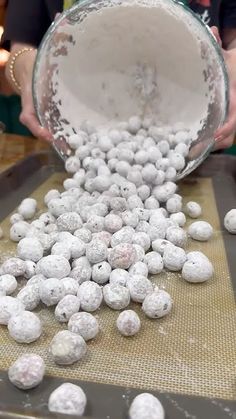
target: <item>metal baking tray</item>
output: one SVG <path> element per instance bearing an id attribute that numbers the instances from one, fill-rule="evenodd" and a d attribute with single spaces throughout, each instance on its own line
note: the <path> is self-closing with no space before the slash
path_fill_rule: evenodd
<path id="1" fill-rule="evenodd" d="M 20 203 L 22 199 L 30 194 L 56 171 L 63 171 L 62 163 L 54 153 L 48 152 L 41 152 L 31 156 L 8 169 L 0 175 L 0 220 L 4 219 Z M 7 377 L 7 372 L 2 370 L 0 374 L 0 417 L 5 419 L 38 418 L 62 418 L 68 416 L 48 413 L 47 406 L 48 395 L 60 384 L 66 380 L 62 377 L 46 376 L 43 382 L 38 388 L 24 392 L 12 386 Z M 236 419 L 236 400 L 213 399 L 182 394 L 167 393 L 162 391 L 158 392 L 150 391 L 162 401 L 166 414 L 166 419 L 211 419 L 227 419 L 231 418 Z M 128 406 L 134 397 L 144 390 L 84 381 L 73 380 L 74 383 L 81 384 L 88 397 L 88 403 L 85 419 L 127 419 Z M 212 179 L 218 212 L 222 223 L 225 212 L 232 208 L 236 208 L 236 158 L 222 155 L 211 155 L 205 163 L 193 174 L 183 181 L 194 188 L 196 178 L 207 177 Z M 236 292 L 236 236 L 223 234 L 228 263 L 231 274 L 232 287 Z"/>

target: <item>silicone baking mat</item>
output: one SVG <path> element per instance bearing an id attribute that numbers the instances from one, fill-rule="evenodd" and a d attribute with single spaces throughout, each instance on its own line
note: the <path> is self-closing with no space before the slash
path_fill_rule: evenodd
<path id="1" fill-rule="evenodd" d="M 40 307 L 37 311 L 44 324 L 43 336 L 36 342 L 30 345 L 19 345 L 10 338 L 5 327 L 0 327 L 0 369 L 5 370 L 22 353 L 31 351 L 43 355 L 47 366 L 47 374 L 67 379 L 84 380 L 91 382 L 101 383 L 141 389 L 230 400 L 235 400 L 236 331 L 234 295 L 216 203 L 213 185 L 211 178 L 195 178 L 194 182 L 182 182 L 181 191 L 187 200 L 196 200 L 203 206 L 203 219 L 209 221 L 214 226 L 214 236 L 208 243 L 188 242 L 188 249 L 202 250 L 214 264 L 215 272 L 213 279 L 203 284 L 190 284 L 181 279 L 180 274 L 164 273 L 152 278 L 153 282 L 170 293 L 175 301 L 172 313 L 165 318 L 151 321 L 144 316 L 139 305 L 132 305 L 140 316 L 142 323 L 141 332 L 136 336 L 128 339 L 121 336 L 116 330 L 115 322 L 119 313 L 103 306 L 96 314 L 101 328 L 99 336 L 88 344 L 88 352 L 85 358 L 73 366 L 64 368 L 56 366 L 48 355 L 48 346 L 55 333 L 66 326 L 62 326 L 54 320 L 53 311 Z M 63 173 L 54 173 L 35 190 L 31 195 L 41 202 L 44 195 L 49 189 L 59 188 L 64 178 Z M 1 260 L 9 254 L 14 254 L 15 245 L 6 239 L 0 241 Z M 9 221 L 8 216 L 1 224 L 7 236 Z"/>

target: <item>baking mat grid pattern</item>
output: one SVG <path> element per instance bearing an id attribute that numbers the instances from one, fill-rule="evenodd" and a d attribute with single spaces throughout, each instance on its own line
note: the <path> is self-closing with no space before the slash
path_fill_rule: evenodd
<path id="1" fill-rule="evenodd" d="M 208 243 L 189 242 L 188 249 L 203 251 L 215 265 L 215 277 L 206 284 L 189 284 L 182 280 L 179 274 L 164 273 L 152 278 L 153 282 L 170 293 L 174 301 L 173 311 L 167 318 L 151 321 L 144 316 L 139 305 L 132 305 L 141 317 L 142 325 L 140 333 L 132 338 L 121 337 L 114 326 L 118 313 L 104 306 L 96 313 L 101 329 L 99 336 L 88 344 L 88 353 L 84 359 L 71 367 L 57 367 L 48 355 L 48 346 L 55 333 L 65 327 L 54 320 L 53 311 L 40 307 L 37 311 L 44 325 L 44 332 L 39 341 L 29 345 L 19 345 L 9 338 L 6 327 L 0 327 L 0 369 L 6 369 L 21 353 L 34 352 L 43 356 L 47 366 L 47 374 L 72 379 L 76 379 L 143 389 L 234 400 L 236 395 L 235 387 L 236 365 L 236 329 L 235 302 L 215 200 L 211 179 L 205 178 L 197 180 L 194 185 L 185 181 L 181 188 L 186 200 L 197 200 L 203 207 L 203 219 L 210 221 L 214 228 L 214 238 Z M 50 189 L 60 187 L 64 174 L 55 173 L 31 195 L 41 202 L 45 193 Z M 14 254 L 14 245 L 5 239 L 0 242 L 1 260 L 8 254 Z M 1 224 L 6 233 L 9 228 L 9 220 L 7 219 Z"/>

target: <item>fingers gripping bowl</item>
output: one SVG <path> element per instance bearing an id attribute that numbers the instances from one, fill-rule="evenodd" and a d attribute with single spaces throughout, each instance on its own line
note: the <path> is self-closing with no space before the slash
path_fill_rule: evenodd
<path id="1" fill-rule="evenodd" d="M 45 36 L 39 49 L 35 65 L 33 81 L 33 93 L 36 110 L 41 124 L 53 134 L 55 148 L 65 160 L 71 152 L 66 140 L 80 129 L 86 119 L 98 128 L 112 128 L 133 115 L 138 115 L 142 118 L 152 117 L 157 125 L 161 123 L 168 127 L 170 135 L 177 125 L 182 125 L 190 143 L 188 155 L 185 162 L 185 167 L 178 172 L 179 179 L 185 176 L 197 167 L 206 157 L 214 146 L 213 133 L 226 119 L 228 107 L 228 80 L 224 61 L 217 43 L 210 31 L 187 7 L 171 0 L 93 0 L 80 1 L 64 13 L 52 24 Z"/>

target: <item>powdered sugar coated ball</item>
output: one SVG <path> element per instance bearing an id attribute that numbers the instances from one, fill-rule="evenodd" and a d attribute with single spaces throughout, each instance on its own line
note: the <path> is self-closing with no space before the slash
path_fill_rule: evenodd
<path id="1" fill-rule="evenodd" d="M 152 192 L 155 198 L 160 202 L 165 202 L 174 194 L 176 189 L 176 185 L 172 182 L 168 181 L 161 185 L 156 186 L 153 190 Z"/>
<path id="2" fill-rule="evenodd" d="M 107 231 L 101 231 L 97 233 L 93 233 L 92 238 L 92 240 L 100 240 L 105 243 L 105 244 L 108 248 L 110 245 L 112 234 Z"/>
<path id="3" fill-rule="evenodd" d="M 147 265 L 143 262 L 141 261 L 137 261 L 139 262 L 135 262 L 129 269 L 129 273 L 131 276 L 134 275 L 141 275 L 147 277 L 148 275 L 148 269 Z"/>
<path id="4" fill-rule="evenodd" d="M 6 295 L 10 295 L 16 290 L 17 286 L 17 282 L 14 276 L 13 275 L 5 274 L 0 276 L 0 288 L 4 290 L 6 294 Z"/>
<path id="5" fill-rule="evenodd" d="M 78 185 L 75 179 L 71 178 L 68 178 L 64 180 L 63 185 L 63 186 L 65 190 L 69 190 L 73 188 L 76 188 Z"/>
<path id="6" fill-rule="evenodd" d="M 171 271 L 177 271 L 181 270 L 187 258 L 184 249 L 181 248 L 173 245 L 167 245 L 164 250 L 163 257 L 164 267 L 170 270 Z"/>
<path id="7" fill-rule="evenodd" d="M 86 256 L 90 263 L 91 262 L 93 264 L 98 263 L 104 261 L 107 257 L 107 247 L 105 243 L 103 241 L 96 239 L 97 240 L 92 240 L 91 242 L 87 244 L 86 251 Z"/>
<path id="8" fill-rule="evenodd" d="M 67 141 L 69 145 L 72 149 L 76 149 L 81 146 L 87 141 L 88 137 L 86 133 L 83 131 L 81 130 L 76 133 L 78 134 L 73 134 L 69 136 L 66 141 Z"/>
<path id="9" fill-rule="evenodd" d="M 8 330 L 10 335 L 16 342 L 23 343 L 29 343 L 33 342 L 38 339 L 41 335 L 42 331 L 42 326 L 39 317 L 35 314 L 29 311 L 23 311 L 15 315 L 12 315 L 8 323 Z"/>
<path id="10" fill-rule="evenodd" d="M 123 212 L 122 211 L 121 215 L 123 222 L 126 226 L 130 226 L 130 227 L 134 228 L 138 225 L 139 221 L 139 218 L 137 214 L 136 214 L 132 211 L 127 210 Z"/>
<path id="11" fill-rule="evenodd" d="M 128 280 L 127 285 L 128 290 L 129 288 L 131 299 L 132 301 L 142 303 L 147 295 L 153 292 L 153 286 L 151 282 L 151 281 L 144 276 L 140 275 L 134 275 Z"/>
<path id="12" fill-rule="evenodd" d="M 152 247 L 154 251 L 159 253 L 159 254 L 163 256 L 164 251 L 167 245 L 171 245 L 171 244 L 168 240 L 162 239 L 155 239 L 152 243 Z"/>
<path id="13" fill-rule="evenodd" d="M 142 123 L 141 120 L 139 116 L 133 116 L 129 118 L 128 125 L 128 130 L 131 132 L 129 133 L 136 134 L 138 132 L 141 127 Z"/>
<path id="14" fill-rule="evenodd" d="M 103 296 L 101 287 L 96 283 L 94 282 L 86 281 L 81 284 L 78 290 L 78 294 L 77 294 L 80 300 L 81 305 L 81 309 L 88 312 L 92 312 L 97 310 L 100 306 L 102 302 Z"/>
<path id="15" fill-rule="evenodd" d="M 151 193 L 149 186 L 147 185 L 141 185 L 137 190 L 138 195 L 141 199 L 143 202 L 149 198 L 150 196 L 150 191 Z"/>
<path id="16" fill-rule="evenodd" d="M 139 318 L 135 311 L 131 310 L 126 310 L 122 312 L 121 312 L 118 317 L 116 321 L 116 324 L 119 331 L 122 335 L 127 336 L 132 336 L 138 333 L 140 329 L 141 325 L 140 319 Z"/>
<path id="17" fill-rule="evenodd" d="M 120 191 L 123 198 L 127 199 L 133 195 L 137 194 L 136 193 L 136 187 L 133 183 L 129 182 L 124 182 L 126 183 L 121 184 Z M 125 150 L 125 152 L 127 151 L 129 150 Z"/>
<path id="18" fill-rule="evenodd" d="M 196 202 L 192 201 L 189 201 L 186 205 L 185 210 L 187 215 L 192 218 L 198 218 L 202 213 L 202 209 L 200 205 Z"/>
<path id="19" fill-rule="evenodd" d="M 68 260 L 70 260 L 71 256 L 70 243 L 68 242 L 57 242 L 52 246 L 51 251 L 51 255 L 57 255 L 62 256 Z"/>
<path id="20" fill-rule="evenodd" d="M 128 197 L 127 201 L 128 207 L 131 211 L 132 210 L 136 208 L 143 208 L 143 204 L 141 199 L 138 195 L 134 194 L 134 195 Z"/>
<path id="21" fill-rule="evenodd" d="M 23 200 L 18 208 L 18 213 L 23 216 L 23 218 L 28 220 L 29 219 L 33 218 L 36 212 L 37 208 L 37 202 L 35 199 L 31 198 L 27 198 Z"/>
<path id="22" fill-rule="evenodd" d="M 28 285 L 27 283 L 27 286 L 23 287 L 18 293 L 16 298 L 22 302 L 25 308 L 25 310 L 30 311 L 35 309 L 39 304 L 40 303 L 39 286 L 36 284 Z"/>
<path id="23" fill-rule="evenodd" d="M 129 418 L 132 419 L 164 419 L 165 415 L 163 407 L 159 400 L 151 394 L 147 393 L 142 393 L 135 397 L 135 398 L 131 404 L 129 411 Z"/>
<path id="24" fill-rule="evenodd" d="M 134 208 L 132 211 L 134 215 L 135 213 L 138 217 L 140 222 L 141 221 L 148 221 L 150 217 L 150 211 L 148 209 L 142 208 Z"/>
<path id="25" fill-rule="evenodd" d="M 38 263 L 37 268 L 41 274 L 42 273 L 46 278 L 56 278 L 61 279 L 65 277 L 69 276 L 71 270 L 70 265 L 67 259 L 62 256 L 56 255 L 48 255 L 50 256 L 43 257 Z"/>
<path id="26" fill-rule="evenodd" d="M 93 265 L 92 270 L 92 277 L 93 281 L 101 285 L 107 282 L 109 279 L 111 272 L 111 267 L 109 263 L 105 261 L 104 261 L 97 264 Z"/>
<path id="27" fill-rule="evenodd" d="M 82 221 L 80 216 L 75 212 L 68 212 L 61 214 L 57 219 L 57 226 L 59 231 L 67 231 L 72 233 L 78 229 L 82 227 Z"/>
<path id="28" fill-rule="evenodd" d="M 71 201 L 67 198 L 66 197 L 62 198 L 55 198 L 49 201 L 48 206 L 48 208 L 51 214 L 56 218 L 63 214 L 71 211 L 72 205 Z"/>
<path id="29" fill-rule="evenodd" d="M 71 277 L 76 280 L 78 284 L 82 284 L 83 282 L 88 281 L 91 279 L 92 271 L 92 269 L 87 257 L 83 256 L 73 261 L 73 268 L 70 274 Z"/>
<path id="30" fill-rule="evenodd" d="M 158 142 L 158 148 L 163 156 L 166 156 L 168 154 L 170 147 L 168 141 L 164 140 L 162 140 Z"/>
<path id="31" fill-rule="evenodd" d="M 107 231 L 111 233 L 114 233 L 122 228 L 122 224 L 123 224 L 121 217 L 115 214 L 110 214 L 106 216 L 104 220 L 104 226 Z"/>
<path id="32" fill-rule="evenodd" d="M 55 242 L 55 241 L 57 238 L 57 232 L 56 234 L 52 233 L 49 234 L 39 233 L 37 237 L 41 244 L 43 248 L 44 253 L 48 253 L 52 247 Z M 36 268 L 37 270 L 37 267 Z"/>
<path id="33" fill-rule="evenodd" d="M 170 198 L 169 198 L 166 203 L 166 208 L 169 213 L 176 213 L 181 211 L 182 207 L 182 201 L 176 197 L 174 196 Z"/>
<path id="34" fill-rule="evenodd" d="M 83 227 L 79 229 L 74 232 L 74 236 L 78 237 L 81 240 L 85 243 L 89 243 L 91 241 L 92 237 L 92 232 L 88 229 L 84 227 Z"/>
<path id="35" fill-rule="evenodd" d="M 60 280 L 60 281 L 63 286 L 65 295 L 77 295 L 78 289 L 78 285 L 77 281 L 73 278 L 69 277 L 66 277 Z"/>
<path id="36" fill-rule="evenodd" d="M 111 239 L 111 247 L 114 247 L 122 243 L 132 243 L 132 238 L 135 233 L 135 231 L 132 227 L 128 226 L 124 226 L 122 229 L 113 234 L 112 238 Z"/>
<path id="37" fill-rule="evenodd" d="M 108 284 L 104 286 L 103 291 L 104 300 L 109 307 L 116 310 L 120 310 L 125 308 L 129 305 L 130 301 L 130 294 L 128 289 L 122 286 L 118 285 L 116 285 Z"/>
<path id="38" fill-rule="evenodd" d="M 168 181 L 175 181 L 177 173 L 176 169 L 173 167 L 168 167 L 165 173 L 165 180 Z"/>
<path id="39" fill-rule="evenodd" d="M 145 252 L 143 248 L 142 246 L 141 248 L 141 246 L 137 244 L 133 244 L 134 248 L 135 248 L 136 254 L 135 258 L 134 263 L 141 261 L 143 261 L 145 256 Z"/>
<path id="40" fill-rule="evenodd" d="M 144 205 L 146 209 L 155 209 L 159 208 L 159 203 L 155 197 L 151 195 L 150 197 L 146 199 Z"/>
<path id="41" fill-rule="evenodd" d="M 142 185 L 143 181 L 142 176 L 140 172 L 141 171 L 136 170 L 133 168 L 128 172 L 127 179 L 128 181 L 136 185 L 136 187 L 138 187 Z M 139 152 L 135 154 L 138 155 L 136 154 L 141 153 Z M 142 152 L 145 153 L 145 152 L 146 151 Z"/>
<path id="42" fill-rule="evenodd" d="M 203 221 L 196 221 L 190 225 L 188 229 L 188 233 L 192 239 L 200 241 L 207 241 L 212 237 L 213 233 L 213 229 L 211 225 L 207 222 Z"/>
<path id="43" fill-rule="evenodd" d="M 57 305 L 55 309 L 55 318 L 60 322 L 68 322 L 71 316 L 79 311 L 80 306 L 80 302 L 79 298 L 73 295 L 67 295 L 61 299 Z"/>
<path id="44" fill-rule="evenodd" d="M 127 203 L 125 198 L 119 197 L 114 197 L 110 199 L 110 206 L 112 210 L 119 212 L 121 212 L 127 209 Z"/>
<path id="45" fill-rule="evenodd" d="M 40 242 L 37 238 L 30 238 L 26 237 L 21 240 L 20 241 L 17 246 L 17 252 L 19 257 L 24 260 L 30 260 L 34 262 L 38 262 L 43 256 L 43 248 Z"/>
<path id="46" fill-rule="evenodd" d="M 55 305 L 64 297 L 64 289 L 63 285 L 59 279 L 57 278 L 49 278 L 41 282 L 39 291 L 41 300 L 46 306 L 50 306 Z"/>
<path id="47" fill-rule="evenodd" d="M 49 397 L 48 406 L 49 411 L 52 412 L 69 415 L 82 416 L 85 410 L 86 405 L 87 401 L 86 396 L 82 389 L 78 386 L 70 383 L 64 383 L 54 390 Z"/>
<path id="48" fill-rule="evenodd" d="M 142 177 L 145 183 L 149 185 L 152 184 L 158 175 L 158 171 L 154 165 L 155 164 L 147 163 L 143 168 L 141 171 Z M 161 184 L 164 181 L 164 176 L 165 178 L 164 171 L 163 173 L 162 182 L 161 182 L 161 178 L 160 180 Z"/>
<path id="49" fill-rule="evenodd" d="M 181 247 L 185 247 L 187 243 L 187 235 L 185 231 L 181 228 L 180 227 L 170 226 L 172 227 L 168 227 L 166 231 L 166 239 L 176 246 Z"/>
<path id="50" fill-rule="evenodd" d="M 108 261 L 110 264 L 112 268 L 128 269 L 134 262 L 135 261 L 136 253 L 134 246 L 128 243 L 121 243 L 111 249 L 108 255 Z"/>
<path id="51" fill-rule="evenodd" d="M 39 385 L 42 381 L 44 376 L 45 370 L 45 365 L 43 359 L 38 355 L 29 353 L 20 356 L 10 367 L 8 371 L 8 377 L 11 383 L 20 389 L 25 390 L 34 388 Z"/>
<path id="52" fill-rule="evenodd" d="M 72 259 L 76 259 L 84 255 L 86 251 L 86 243 L 85 243 L 80 239 L 78 237 L 74 237 L 74 235 L 70 241 L 69 239 L 69 247 Z"/>
<path id="53" fill-rule="evenodd" d="M 142 307 L 143 310 L 146 315 L 151 318 L 159 318 L 163 317 L 168 314 L 171 310 L 172 306 L 172 301 L 171 296 L 167 292 L 163 290 L 155 289 L 152 293 L 147 295 L 143 302 Z"/>
<path id="54" fill-rule="evenodd" d="M 178 143 L 175 148 L 175 152 L 179 154 L 181 154 L 184 156 L 182 157 L 187 157 L 189 152 L 189 146 L 187 144 L 183 143 Z"/>
<path id="55" fill-rule="evenodd" d="M 32 285 L 36 285 L 38 288 L 39 289 L 41 285 L 41 283 L 46 279 L 42 274 L 39 274 L 35 275 L 28 280 L 26 286 Z"/>
<path id="56" fill-rule="evenodd" d="M 119 144 L 119 143 L 121 140 L 121 133 L 120 131 L 116 129 L 111 129 L 113 130 L 109 131 L 109 136 L 113 143 L 115 145 Z"/>
<path id="57" fill-rule="evenodd" d="M 10 231 L 10 239 L 15 242 L 19 242 L 21 239 L 25 237 L 30 227 L 28 223 L 24 221 L 18 221 L 11 226 Z"/>
<path id="58" fill-rule="evenodd" d="M 45 212 L 41 214 L 39 218 L 39 221 L 42 221 L 45 226 L 47 226 L 52 223 L 55 223 L 56 220 L 54 216 L 48 212 Z"/>
<path id="59" fill-rule="evenodd" d="M 109 280 L 111 285 L 117 285 L 126 286 L 126 284 L 130 276 L 128 272 L 126 270 L 117 268 L 118 269 L 115 269 L 111 272 Z"/>
<path id="60" fill-rule="evenodd" d="M 163 271 L 163 262 L 162 258 L 160 254 L 154 251 L 151 252 L 147 253 L 145 256 L 144 261 L 146 264 L 148 268 L 148 272 L 151 274 L 157 274 Z"/>
<path id="61" fill-rule="evenodd" d="M 73 174 L 77 172 L 80 168 L 80 161 L 77 157 L 73 156 L 69 157 L 68 157 L 65 163 L 65 169 L 68 173 L 72 173 Z"/>
<path id="62" fill-rule="evenodd" d="M 183 227 L 186 223 L 186 218 L 184 213 L 180 211 L 181 212 L 177 212 L 170 215 L 170 220 L 174 221 L 179 227 Z"/>
<path id="63" fill-rule="evenodd" d="M 22 215 L 18 213 L 13 213 L 15 214 L 12 214 L 10 218 L 10 222 L 12 225 L 20 221 L 23 221 L 23 217 Z"/>
<path id="64" fill-rule="evenodd" d="M 4 296 L 0 297 L 0 324 L 5 325 L 7 325 L 12 315 L 16 315 L 22 312 L 25 308 L 23 303 L 17 299 L 9 296 Z"/>
<path id="65" fill-rule="evenodd" d="M 150 244 L 151 244 L 150 238 L 148 234 L 144 232 L 138 232 L 134 234 L 132 238 L 132 243 L 135 244 L 139 245 L 143 248 L 145 252 L 150 248 Z"/>
<path id="66" fill-rule="evenodd" d="M 36 269 L 36 263 L 30 260 L 26 260 L 25 263 L 25 269 L 26 267 L 25 271 L 24 276 L 26 279 L 30 279 L 31 277 L 35 275 Z"/>
<path id="67" fill-rule="evenodd" d="M 56 363 L 60 365 L 70 365 L 76 362 L 82 358 L 86 354 L 87 348 L 86 344 L 83 338 L 77 334 L 71 332 L 67 330 L 62 330 L 57 333 L 52 340 L 50 344 L 49 351 L 53 358 Z"/>
<path id="68" fill-rule="evenodd" d="M 175 168 L 177 172 L 182 170 L 185 166 L 185 159 L 183 155 L 179 153 L 175 152 L 173 152 L 169 157 L 170 166 Z"/>
<path id="69" fill-rule="evenodd" d="M 102 232 L 100 231 L 104 230 L 104 217 L 103 217 L 96 215 L 91 215 L 87 220 L 86 227 L 93 233 Z"/>
<path id="70" fill-rule="evenodd" d="M 24 275 L 26 267 L 25 262 L 19 258 L 17 258 L 13 257 L 6 260 L 2 265 L 2 272 L 16 277 Z"/>
<path id="71" fill-rule="evenodd" d="M 71 332 L 76 333 L 83 337 L 84 340 L 87 341 L 96 337 L 99 331 L 99 327 L 97 319 L 90 313 L 82 312 L 74 314 L 73 314 L 68 323 L 68 328 Z"/>
<path id="72" fill-rule="evenodd" d="M 224 225 L 227 231 L 232 234 L 236 234 L 236 209 L 232 209 L 225 215 L 224 220 Z"/>
<path id="73" fill-rule="evenodd" d="M 51 190 L 50 189 L 44 197 L 44 201 L 45 205 L 49 206 L 48 205 L 48 204 L 50 201 L 50 200 L 59 198 L 60 196 L 60 194 L 58 190 L 54 189 Z"/>
<path id="74" fill-rule="evenodd" d="M 165 157 L 158 159 L 156 162 L 156 167 L 158 170 L 159 171 L 164 172 L 169 168 L 170 164 L 170 162 L 168 158 L 167 157 L 163 158 Z M 163 178 L 165 178 L 165 173 L 164 176 Z M 159 181 L 158 184 L 160 184 Z"/>
<path id="75" fill-rule="evenodd" d="M 196 283 L 204 282 L 213 277 L 214 271 L 212 263 L 209 260 L 202 252 L 194 251 L 196 252 L 189 252 L 187 255 L 187 261 L 184 263 L 182 271 L 182 276 L 185 280 L 189 282 Z"/>

